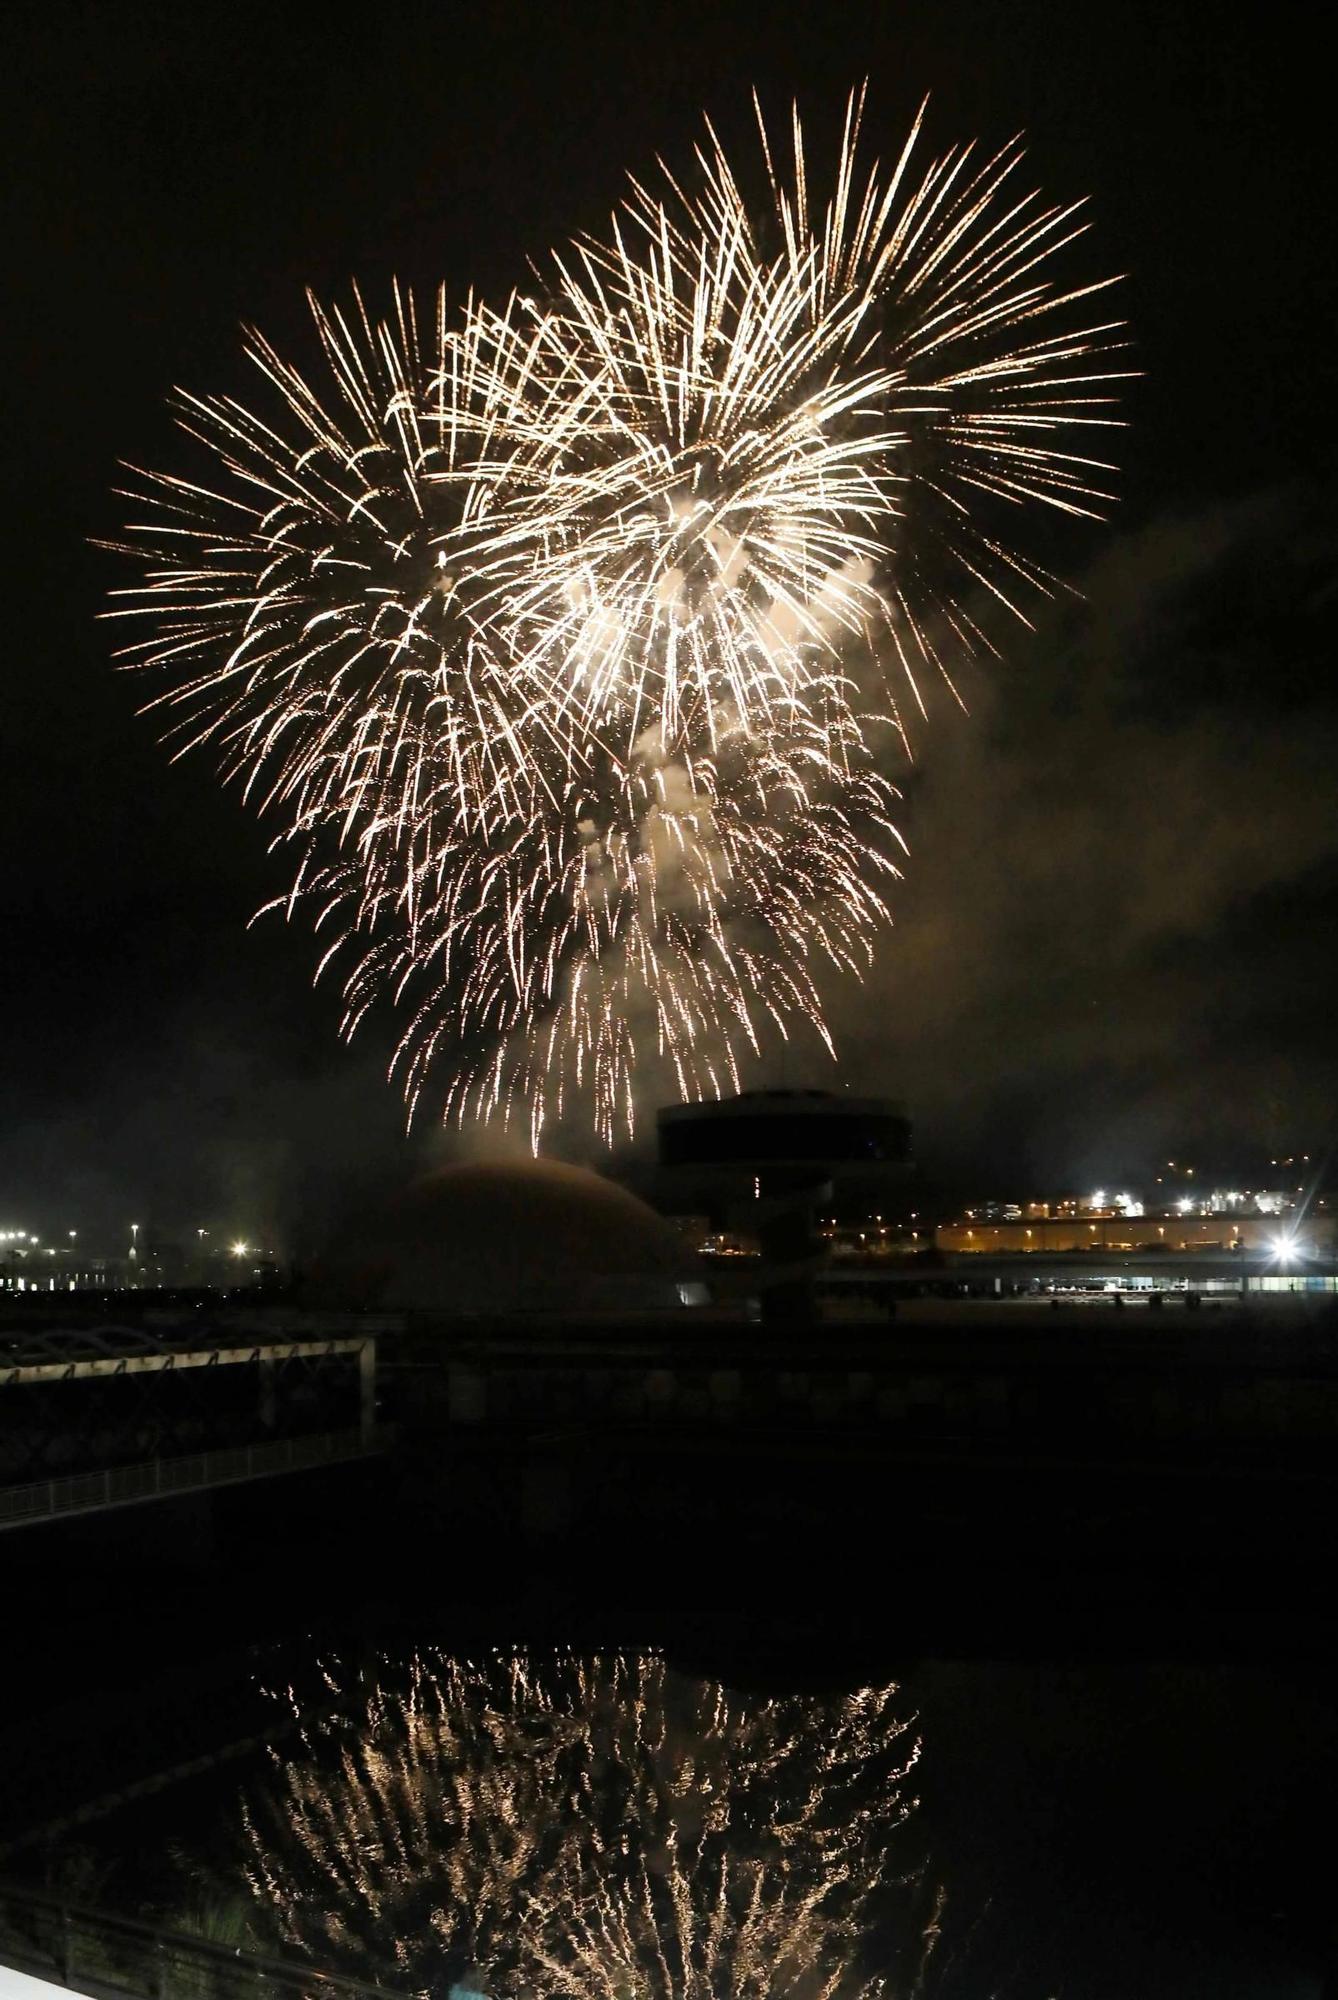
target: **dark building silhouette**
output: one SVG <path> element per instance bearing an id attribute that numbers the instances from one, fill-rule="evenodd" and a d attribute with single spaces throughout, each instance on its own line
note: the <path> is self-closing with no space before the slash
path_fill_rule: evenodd
<path id="1" fill-rule="evenodd" d="M 911 1160 L 911 1123 L 903 1108 L 887 1100 L 855 1097 L 819 1090 L 772 1090 L 744 1093 L 729 1099 L 666 1107 L 658 1113 L 658 1201 L 669 1213 L 702 1215 L 716 1228 L 738 1231 L 756 1241 L 766 1268 L 760 1292 L 767 1317 L 806 1318 L 812 1314 L 812 1279 L 827 1253 L 815 1229 L 816 1216 L 836 1203 L 863 1203 L 873 1210 L 906 1180 Z"/>

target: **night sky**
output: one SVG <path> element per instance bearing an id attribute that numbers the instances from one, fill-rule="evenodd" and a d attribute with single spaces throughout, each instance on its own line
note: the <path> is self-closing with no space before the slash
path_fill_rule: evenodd
<path id="1" fill-rule="evenodd" d="M 249 320 L 299 358 L 312 353 L 302 288 L 337 293 L 356 274 L 375 305 L 393 275 L 504 292 L 549 245 L 605 220 L 626 169 L 686 159 L 704 108 L 739 151 L 750 146 L 750 85 L 779 113 L 795 90 L 813 123 L 834 122 L 851 83 L 871 79 L 870 136 L 886 155 L 929 90 L 932 141 L 1028 131 L 1036 179 L 1053 195 L 1093 197 L 1089 273 L 1129 272 L 1121 302 L 1136 335 L 1119 511 L 1064 543 L 1065 573 L 1084 595 L 1011 640 L 1006 664 L 966 678 L 969 716 L 939 697 L 902 782 L 911 859 L 874 978 L 832 999 L 843 1069 L 801 1052 L 750 1082 L 833 1083 L 905 1096 L 931 1169 L 982 1194 L 1116 1178 L 1173 1149 L 1208 1163 L 1327 1144 L 1338 1094 L 1330 959 L 1338 901 L 1338 690 L 1330 665 L 1337 604 L 1332 466 L 1333 250 L 1321 53 L 1286 31 L 1300 12 L 992 4 L 751 7 L 375 6 L 361 16 L 306 7 L 30 6 L 10 11 L 4 125 L 15 173 L 8 229 L 8 574 L 3 756 L 0 1224 L 111 1227 L 130 1215 L 297 1234 L 354 1185 L 400 1174 L 438 1140 L 405 1141 L 380 1029 L 348 1049 L 336 1038 L 337 988 L 310 989 L 310 936 L 250 915 L 284 883 L 261 828 L 215 785 L 208 756 L 170 766 L 136 707 L 149 689 L 109 670 L 110 629 L 94 621 L 107 587 L 130 578 L 89 540 L 116 531 L 115 462 L 180 463 L 163 400 L 171 385 L 249 394 L 237 329 Z"/>

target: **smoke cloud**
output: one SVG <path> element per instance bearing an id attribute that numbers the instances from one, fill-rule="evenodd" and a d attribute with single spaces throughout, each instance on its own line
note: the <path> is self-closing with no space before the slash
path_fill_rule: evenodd
<path id="1" fill-rule="evenodd" d="M 1322 961 L 1338 894 L 1338 821 L 1332 808 L 1338 701 L 1322 669 L 1317 615 L 1332 587 L 1332 544 L 1305 522 L 1299 497 L 1274 495 L 1114 535 L 1082 581 L 1081 598 L 1014 644 L 1012 659 L 962 676 L 967 715 L 939 688 L 904 792 L 911 853 L 894 931 L 866 988 L 832 997 L 843 1084 L 907 1097 L 925 1156 L 959 1176 L 1106 1177 L 1193 1144 L 1233 1156 L 1326 1134 L 1335 1088 L 1334 1063 L 1315 1059 L 1325 995 Z"/>

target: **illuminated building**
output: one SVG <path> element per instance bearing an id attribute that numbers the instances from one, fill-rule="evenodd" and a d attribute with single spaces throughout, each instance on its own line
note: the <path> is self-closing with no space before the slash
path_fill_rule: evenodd
<path id="1" fill-rule="evenodd" d="M 1234 1215 L 1219 1213 L 1200 1215 L 1174 1213 L 1158 1216 L 1053 1217 L 1043 1220 L 998 1222 L 972 1219 L 940 1226 L 935 1233 L 936 1247 L 944 1252 L 997 1254 L 1095 1250 L 1139 1252 L 1206 1251 L 1286 1252 L 1298 1258 L 1332 1258 L 1338 1233 L 1331 1215 L 1308 1216 L 1294 1225 L 1268 1214 Z"/>

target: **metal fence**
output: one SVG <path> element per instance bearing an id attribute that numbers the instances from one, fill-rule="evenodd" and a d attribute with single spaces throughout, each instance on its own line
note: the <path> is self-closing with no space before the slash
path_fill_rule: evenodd
<path id="1" fill-rule="evenodd" d="M 283 1473 L 318 1467 L 367 1456 L 383 1447 L 384 1435 L 355 1429 L 268 1441 L 66 1476 L 0 1489 L 0 1530 L 64 1518 Z"/>
<path id="2" fill-rule="evenodd" d="M 10 1885 L 0 1884 L 0 1964 L 101 2000 L 255 2000 L 262 1994 L 269 2000 L 393 2000 L 386 1990 L 285 1960 L 277 1960 Z"/>

